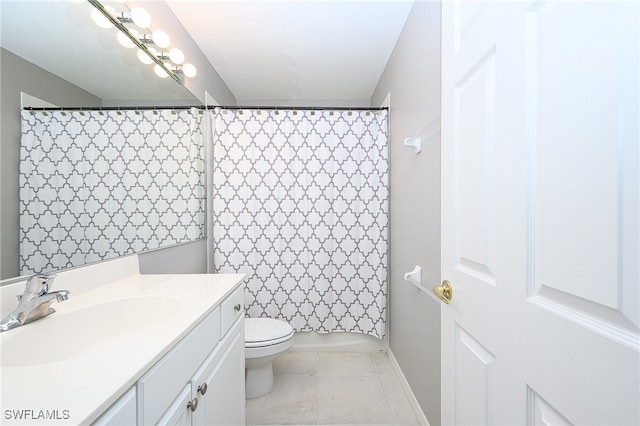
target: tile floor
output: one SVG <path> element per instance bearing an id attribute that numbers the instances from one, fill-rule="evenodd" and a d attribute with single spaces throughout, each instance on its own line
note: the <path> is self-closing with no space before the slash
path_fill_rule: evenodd
<path id="1" fill-rule="evenodd" d="M 246 407 L 246 425 L 356 425 L 420 425 L 419 417 L 415 412 L 386 353 L 346 352 L 304 352 L 288 351 L 274 361 L 274 387 L 271 393 L 259 398 L 247 400 Z"/>

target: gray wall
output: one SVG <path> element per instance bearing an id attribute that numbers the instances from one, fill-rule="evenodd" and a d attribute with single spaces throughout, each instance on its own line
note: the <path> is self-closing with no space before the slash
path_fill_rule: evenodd
<path id="1" fill-rule="evenodd" d="M 207 273 L 207 238 L 196 241 L 182 244 L 162 249 L 149 251 L 139 255 L 140 272 L 143 274 L 174 274 Z"/>
<path id="2" fill-rule="evenodd" d="M 422 267 L 422 283 L 429 292 L 440 281 L 440 141 L 438 136 L 416 156 L 413 149 L 403 146 L 404 138 L 412 136 L 440 114 L 440 3 L 435 1 L 416 1 L 398 42 L 374 93 L 371 104 L 375 106 L 381 105 L 390 92 L 390 156 L 391 160 L 390 179 L 391 188 L 390 219 L 390 347 L 431 425 L 440 424 L 440 306 L 436 300 L 404 280 L 403 274 L 412 270 L 416 264 Z"/>
<path id="3" fill-rule="evenodd" d="M 0 278 L 17 277 L 19 269 L 18 235 L 19 221 L 18 209 L 19 195 L 18 180 L 20 139 L 21 135 L 20 120 L 21 99 L 20 92 L 24 92 L 59 106 L 102 106 L 101 99 L 42 69 L 6 50 L 0 48 L 0 164 L 1 175 L 0 196 Z"/>

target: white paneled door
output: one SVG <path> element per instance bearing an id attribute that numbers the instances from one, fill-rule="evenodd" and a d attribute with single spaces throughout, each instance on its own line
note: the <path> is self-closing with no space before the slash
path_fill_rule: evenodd
<path id="1" fill-rule="evenodd" d="M 633 1 L 549 1 L 489 2 L 444 0 L 442 6 L 442 278 L 452 283 L 452 301 L 442 304 L 442 417 L 444 424 L 640 424 L 639 317 L 639 99 L 640 3 Z"/>

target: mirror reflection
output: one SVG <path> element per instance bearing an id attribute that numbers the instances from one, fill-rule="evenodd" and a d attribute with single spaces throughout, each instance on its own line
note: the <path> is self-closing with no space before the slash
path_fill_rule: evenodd
<path id="1" fill-rule="evenodd" d="M 156 76 L 152 66 L 144 65 L 138 60 L 135 49 L 125 49 L 117 42 L 117 30 L 100 28 L 89 18 L 94 7 L 87 2 L 2 0 L 0 49 L 2 110 L 0 118 L 1 168 L 2 172 L 0 222 L 0 280 L 19 275 L 19 232 L 20 168 L 21 110 L 22 106 L 93 107 L 133 107 L 196 105 L 200 103 L 187 89 L 170 78 L 161 79 Z"/>

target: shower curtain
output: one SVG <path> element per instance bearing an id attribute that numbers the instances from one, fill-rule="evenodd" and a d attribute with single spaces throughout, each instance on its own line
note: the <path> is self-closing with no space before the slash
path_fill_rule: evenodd
<path id="1" fill-rule="evenodd" d="M 213 255 L 215 272 L 244 273 L 248 275 L 245 301 L 248 316 L 277 318 L 287 321 L 298 331 L 337 332 L 360 332 L 382 339 L 385 335 L 387 300 L 388 216 L 388 172 L 387 111 L 291 110 L 246 110 L 216 109 L 211 112 L 213 135 Z"/>
<path id="2" fill-rule="evenodd" d="M 20 225 L 19 230 L 21 275 L 69 267 L 205 237 L 205 181 L 203 119 L 202 111 L 194 109 L 154 109 L 149 110 L 51 111 L 22 111 L 22 132 L 20 156 Z"/>

